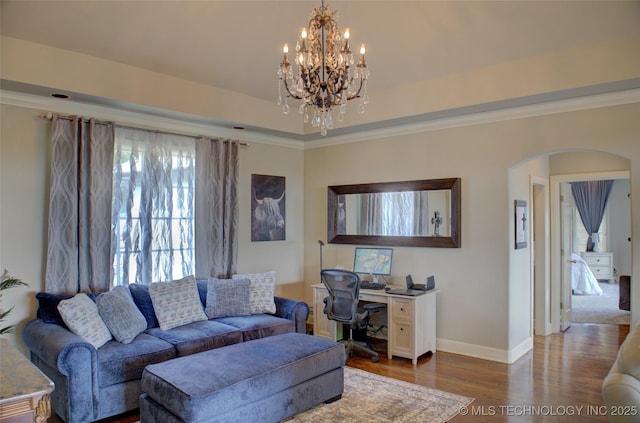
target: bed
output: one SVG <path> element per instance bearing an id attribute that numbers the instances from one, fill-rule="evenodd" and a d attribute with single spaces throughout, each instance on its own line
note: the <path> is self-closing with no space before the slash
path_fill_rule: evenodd
<path id="1" fill-rule="evenodd" d="M 574 295 L 601 295 L 602 291 L 597 280 L 586 263 L 581 256 L 575 253 L 571 253 L 572 273 L 572 289 Z"/>

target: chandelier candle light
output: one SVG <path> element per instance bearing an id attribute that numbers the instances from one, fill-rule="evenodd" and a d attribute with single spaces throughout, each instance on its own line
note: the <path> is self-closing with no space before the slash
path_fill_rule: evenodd
<path id="1" fill-rule="evenodd" d="M 346 112 L 346 102 L 359 97 L 358 112 L 363 115 L 365 106 L 369 101 L 367 90 L 367 80 L 370 74 L 365 61 L 365 48 L 363 43 L 360 49 L 360 60 L 353 70 L 354 58 L 349 45 L 350 32 L 348 28 L 341 35 L 336 22 L 337 17 L 323 1 L 320 9 L 314 7 L 310 15 L 308 29 L 303 28 L 296 44 L 295 70 L 288 58 L 288 44 L 283 45 L 283 60 L 277 72 L 279 78 L 278 93 L 278 103 L 282 108 L 284 114 L 289 114 L 288 96 L 303 101 L 298 110 L 306 124 L 309 120 L 309 108 L 313 108 L 313 117 L 311 121 L 313 127 L 320 127 L 320 131 L 323 136 L 327 135 L 327 130 L 333 128 L 332 108 L 336 105 L 339 109 L 337 120 L 343 123 Z M 284 99 L 282 93 L 282 81 L 286 91 Z"/>

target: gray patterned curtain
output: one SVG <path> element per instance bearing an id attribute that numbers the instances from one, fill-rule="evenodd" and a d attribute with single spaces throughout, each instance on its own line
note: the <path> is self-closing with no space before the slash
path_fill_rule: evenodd
<path id="1" fill-rule="evenodd" d="M 111 264 L 110 260 L 111 230 L 112 174 L 114 149 L 114 128 L 112 123 L 103 123 L 78 117 L 64 118 L 54 115 L 52 122 L 50 188 L 47 256 L 45 286 L 47 292 L 60 293 L 94 292 L 108 290 L 111 282 Z"/>
<path id="2" fill-rule="evenodd" d="M 205 138 L 199 138 L 196 142 L 196 154 L 198 162 L 196 167 L 195 198 L 195 242 L 196 248 L 195 269 L 197 278 L 207 278 L 211 276 L 222 278 L 228 277 L 237 272 L 238 228 L 239 213 L 238 208 L 238 152 L 239 146 L 237 141 Z"/>

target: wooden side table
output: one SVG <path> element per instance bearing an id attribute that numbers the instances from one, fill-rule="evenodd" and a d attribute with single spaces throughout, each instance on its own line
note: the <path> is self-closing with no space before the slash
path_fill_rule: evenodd
<path id="1" fill-rule="evenodd" d="M 0 423 L 45 423 L 50 415 L 51 411 L 50 402 L 50 395 L 54 388 L 54 383 L 5 339 L 0 339 Z"/>

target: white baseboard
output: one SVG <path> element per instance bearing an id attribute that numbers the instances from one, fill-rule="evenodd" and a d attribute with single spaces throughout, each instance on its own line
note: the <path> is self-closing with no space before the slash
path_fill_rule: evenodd
<path id="1" fill-rule="evenodd" d="M 441 351 L 469 356 L 502 363 L 511 364 L 521 357 L 533 348 L 533 339 L 529 338 L 511 350 L 507 350 L 449 340 L 437 338 L 437 351 Z"/>

